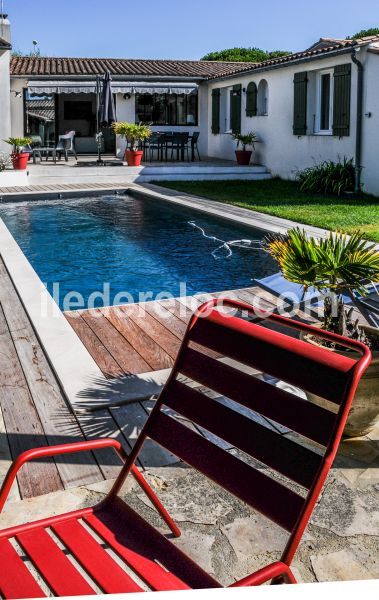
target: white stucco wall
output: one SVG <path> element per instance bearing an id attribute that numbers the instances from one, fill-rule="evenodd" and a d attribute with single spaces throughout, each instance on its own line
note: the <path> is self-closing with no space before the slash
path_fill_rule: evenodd
<path id="1" fill-rule="evenodd" d="M 11 126 L 12 136 L 17 137 L 22 137 L 24 134 L 24 118 L 23 95 L 23 89 L 27 87 L 27 80 L 23 79 L 11 78 L 11 87 L 12 91 L 11 96 Z M 20 97 L 16 97 L 16 92 L 18 92 L 22 95 Z"/>
<path id="2" fill-rule="evenodd" d="M 6 50 L 7 51 L 0 51 L 0 151 L 9 153 L 11 149 L 9 145 L 3 142 L 3 140 L 8 138 L 11 134 L 10 111 L 10 75 L 9 71 L 10 55 L 10 51 Z"/>
<path id="3" fill-rule="evenodd" d="M 362 179 L 364 186 L 364 191 L 379 196 L 379 54 L 374 54 L 369 52 L 366 54 L 364 78 L 363 126 L 362 137 Z"/>
<path id="4" fill-rule="evenodd" d="M 208 102 L 209 119 L 208 130 L 208 155 L 214 157 L 220 157 L 234 160 L 235 144 L 230 135 L 223 133 L 215 135 L 210 132 L 211 104 L 211 92 L 213 88 L 228 86 L 239 83 L 245 88 L 251 80 L 258 85 L 262 78 L 268 81 L 268 116 L 246 117 L 246 93 L 242 92 L 242 110 L 241 131 L 244 133 L 252 130 L 257 133 L 262 143 L 257 144 L 253 161 L 264 165 L 274 174 L 286 178 L 293 178 L 296 171 L 327 159 L 338 160 L 339 156 L 354 157 L 355 149 L 356 82 L 357 78 L 357 68 L 352 64 L 351 122 L 350 135 L 342 138 L 322 135 L 305 135 L 300 137 L 293 135 L 293 101 L 294 95 L 293 84 L 294 72 L 308 71 L 310 81 L 308 87 L 309 108 L 308 113 L 308 130 L 313 132 L 313 112 L 312 99 L 313 91 L 312 78 L 317 70 L 331 68 L 336 65 L 351 62 L 350 54 L 344 54 L 339 56 L 306 62 L 263 72 L 213 82 L 209 85 Z M 360 58 L 364 58 L 365 51 L 360 51 Z"/>

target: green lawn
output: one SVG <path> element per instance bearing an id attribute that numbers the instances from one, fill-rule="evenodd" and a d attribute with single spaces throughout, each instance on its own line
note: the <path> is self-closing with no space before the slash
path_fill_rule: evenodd
<path id="1" fill-rule="evenodd" d="M 379 198 L 367 195 L 355 199 L 339 198 L 331 195 L 327 196 L 303 193 L 299 191 L 296 183 L 275 178 L 270 180 L 254 181 L 231 180 L 227 181 L 188 181 L 156 182 L 158 185 L 211 199 L 293 220 L 300 223 L 312 225 L 333 230 L 339 229 L 351 233 L 358 229 L 364 232 L 366 238 L 379 242 Z"/>

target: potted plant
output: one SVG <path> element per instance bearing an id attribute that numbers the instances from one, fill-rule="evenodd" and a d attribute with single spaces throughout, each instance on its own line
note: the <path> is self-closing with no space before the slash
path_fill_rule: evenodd
<path id="1" fill-rule="evenodd" d="M 146 124 L 141 123 L 139 124 L 124 122 L 115 122 L 112 126 L 115 134 L 119 135 L 126 140 L 127 144 L 125 152 L 124 159 L 129 166 L 139 166 L 141 162 L 143 154 L 143 151 L 138 149 L 139 142 L 151 136 L 151 128 Z"/>
<path id="2" fill-rule="evenodd" d="M 17 138 L 9 137 L 5 142 L 12 146 L 11 161 L 12 159 L 13 168 L 16 170 L 26 170 L 27 164 L 29 157 L 29 152 L 24 152 L 24 147 L 30 144 L 32 140 L 28 137 L 21 137 Z"/>
<path id="3" fill-rule="evenodd" d="M 320 298 L 323 299 L 321 328 L 362 342 L 370 347 L 373 358 L 358 387 L 344 432 L 345 437 L 354 437 L 366 434 L 375 426 L 379 413 L 379 329 L 359 324 L 358 320 L 352 320 L 353 307 L 347 309 L 342 295 L 348 295 L 354 301 L 353 292 L 363 296 L 368 293 L 364 283 L 369 281 L 373 284 L 379 282 L 379 252 L 374 244 L 368 244 L 359 231 L 349 236 L 339 232 L 329 234 L 327 238 L 321 239 L 308 236 L 305 231 L 295 228 L 284 234 L 270 234 L 263 241 L 263 248 L 276 260 L 285 279 L 303 286 L 304 291 L 311 287 L 320 292 Z M 315 336 L 305 335 L 301 338 L 309 343 L 326 346 L 332 352 L 337 352 L 348 355 L 352 352 L 341 346 L 337 347 Z M 309 400 L 326 407 L 328 402 L 317 396 L 307 393 Z"/>
<path id="4" fill-rule="evenodd" d="M 258 142 L 258 137 L 252 130 L 246 134 L 238 133 L 233 133 L 232 137 L 237 143 L 235 152 L 238 165 L 242 165 L 246 166 L 249 165 L 253 149 L 255 151 L 255 143 Z M 248 150 L 246 149 L 248 146 L 252 148 L 252 150 Z M 237 149 L 242 145 L 242 150 Z"/>

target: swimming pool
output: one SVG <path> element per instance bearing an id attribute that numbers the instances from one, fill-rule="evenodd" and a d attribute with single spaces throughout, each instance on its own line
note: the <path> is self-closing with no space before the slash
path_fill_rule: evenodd
<path id="1" fill-rule="evenodd" d="M 147 293 L 146 299 L 155 299 L 158 294 L 175 296 L 235 289 L 250 286 L 253 278 L 264 277 L 277 271 L 271 258 L 261 250 L 257 250 L 257 243 L 264 235 L 264 231 L 231 224 L 221 219 L 159 200 L 143 199 L 126 195 L 8 203 L 0 205 L 0 215 L 37 273 L 63 309 L 105 305 L 142 300 L 140 293 Z M 235 240 L 246 240 L 238 245 L 222 243 Z M 74 303 L 68 305 L 68 298 Z"/>

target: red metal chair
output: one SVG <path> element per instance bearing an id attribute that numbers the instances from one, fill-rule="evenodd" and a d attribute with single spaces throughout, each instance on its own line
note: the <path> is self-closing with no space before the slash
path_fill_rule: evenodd
<path id="1" fill-rule="evenodd" d="M 130 455 L 126 457 L 117 441 L 108 439 L 31 450 L 18 457 L 8 474 L 0 492 L 0 511 L 18 470 L 29 459 L 112 446 L 126 461 L 107 499 L 96 506 L 0 531 L 0 594 L 6 598 L 42 597 L 49 591 L 57 595 L 133 592 L 145 589 L 162 590 L 221 587 L 219 583 L 119 498 L 118 494 L 129 472 L 135 477 L 175 536 L 181 533 L 134 464 L 146 437 L 150 437 L 206 476 L 289 532 L 289 539 L 280 559 L 237 582 L 233 586 L 259 585 L 267 581 L 296 583 L 290 565 L 335 455 L 359 379 L 370 362 L 370 352 L 365 345 L 271 314 L 267 320 L 256 316 L 252 307 L 243 303 L 224 301 L 224 305 L 251 312 L 250 321 L 235 312 L 232 316 L 217 308 L 218 300 L 203 304 L 191 319 L 172 373 Z M 328 399 L 336 406 L 337 412 L 329 411 L 255 377 L 239 367 L 238 363 L 252 367 Z M 238 412 L 238 404 L 251 409 L 324 447 L 323 456 L 279 434 Z M 234 454 L 229 453 L 174 418 L 175 413 L 182 415 L 267 466 L 271 470 L 258 470 Z M 343 356 L 286 335 L 281 330 L 282 325 L 312 333 L 357 351 L 361 358 Z M 205 386 L 234 401 L 237 411 L 223 404 L 204 392 Z M 293 481 L 305 491 L 302 495 L 285 484 Z M 17 551 L 20 547 L 32 566 L 28 568 Z M 215 358 L 215 353 L 236 361 L 228 364 Z M 187 385 L 188 377 L 201 385 L 200 390 Z M 113 550 L 113 555 L 104 549 L 104 545 Z M 280 473 L 280 481 L 270 475 Z M 34 576 L 38 572 L 44 584 Z"/>

